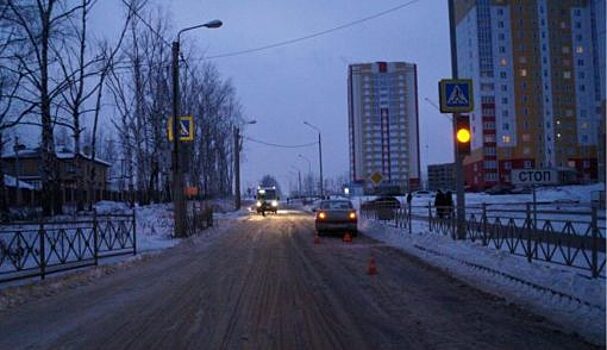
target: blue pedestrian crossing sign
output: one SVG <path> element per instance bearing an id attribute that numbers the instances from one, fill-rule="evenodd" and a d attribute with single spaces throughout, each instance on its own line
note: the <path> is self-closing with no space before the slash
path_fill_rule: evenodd
<path id="1" fill-rule="evenodd" d="M 194 120 L 193 116 L 182 116 L 178 118 L 178 124 L 179 140 L 182 142 L 190 142 L 194 140 Z M 173 141 L 173 118 L 170 116 L 167 124 L 168 134 L 169 141 Z"/>
<path id="2" fill-rule="evenodd" d="M 473 98 L 472 80 L 468 79 L 444 79 L 439 82 L 440 107 L 441 113 L 466 112 L 470 112 L 474 109 Z"/>

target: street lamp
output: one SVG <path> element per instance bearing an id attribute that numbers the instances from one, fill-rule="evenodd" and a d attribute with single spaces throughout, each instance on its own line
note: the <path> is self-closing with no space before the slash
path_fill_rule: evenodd
<path id="1" fill-rule="evenodd" d="M 239 210 L 241 207 L 240 174 L 240 153 L 242 150 L 242 145 L 239 126 L 234 126 L 234 152 L 235 188 L 235 210 Z M 258 122 L 255 120 L 251 120 L 243 123 L 240 125 L 252 125 Z"/>
<path id="2" fill-rule="evenodd" d="M 321 132 L 319 128 L 313 125 L 306 121 L 302 122 L 308 126 L 314 129 L 318 132 L 319 157 L 320 179 L 320 192 L 321 198 L 324 198 L 324 185 L 323 174 L 322 153 L 322 152 Z"/>
<path id="3" fill-rule="evenodd" d="M 308 195 L 312 195 L 313 193 L 313 178 L 311 168 L 311 163 L 310 159 L 306 157 L 301 154 L 300 154 L 297 156 L 301 159 L 305 160 L 308 164 L 308 178 L 310 182 L 309 181 L 307 186 L 306 184 Z"/>
<path id="4" fill-rule="evenodd" d="M 173 123 L 172 127 L 173 135 L 173 191 L 174 213 L 174 219 L 175 223 L 174 232 L 175 237 L 186 237 L 185 224 L 186 205 L 184 197 L 183 178 L 183 173 L 180 166 L 180 154 L 179 150 L 180 134 L 179 129 L 180 103 L 179 80 L 179 68 L 180 38 L 181 34 L 188 31 L 204 27 L 211 29 L 222 27 L 222 22 L 218 20 L 212 20 L 212 21 L 202 24 L 185 28 L 179 31 L 176 39 L 172 44 L 172 60 L 173 82 Z"/>

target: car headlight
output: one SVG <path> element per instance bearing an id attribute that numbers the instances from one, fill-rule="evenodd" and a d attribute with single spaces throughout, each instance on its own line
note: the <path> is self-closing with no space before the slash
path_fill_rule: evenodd
<path id="1" fill-rule="evenodd" d="M 355 220 L 357 217 L 355 212 L 350 212 L 349 215 L 349 219 L 351 220 Z"/>
<path id="2" fill-rule="evenodd" d="M 262 206 L 262 202 L 261 201 L 257 201 L 256 204 L 257 207 L 261 207 Z"/>
<path id="3" fill-rule="evenodd" d="M 322 220 L 326 219 L 326 213 L 324 212 L 320 212 L 318 215 L 318 219 Z"/>
<path id="4" fill-rule="evenodd" d="M 277 200 L 273 200 L 271 203 L 272 207 L 276 207 L 278 206 L 278 202 Z"/>

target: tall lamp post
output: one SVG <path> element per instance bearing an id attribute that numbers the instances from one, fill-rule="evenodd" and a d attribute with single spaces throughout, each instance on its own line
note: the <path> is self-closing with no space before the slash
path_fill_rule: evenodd
<path id="1" fill-rule="evenodd" d="M 234 130 L 234 152 L 235 188 L 235 210 L 239 210 L 241 207 L 240 174 L 240 153 L 242 150 L 242 145 L 240 131 L 240 127 L 235 125 Z M 244 123 L 250 125 L 258 123 L 256 120 L 252 120 Z"/>
<path id="2" fill-rule="evenodd" d="M 176 39 L 172 44 L 172 62 L 173 84 L 173 122 L 172 126 L 173 136 L 173 155 L 172 159 L 173 165 L 173 191 L 174 213 L 174 233 L 175 237 L 186 237 L 186 222 L 185 218 L 186 212 L 186 205 L 184 196 L 183 179 L 183 172 L 180 165 L 180 153 L 179 149 L 180 137 L 179 127 L 180 107 L 179 74 L 180 38 L 181 34 L 188 31 L 204 27 L 212 29 L 218 28 L 222 26 L 222 22 L 218 20 L 214 20 L 206 23 L 181 29 L 178 33 Z"/>
<path id="3" fill-rule="evenodd" d="M 313 125 L 306 121 L 304 121 L 304 124 L 314 129 L 318 132 L 319 157 L 319 161 L 320 185 L 320 194 L 323 199 L 324 197 L 324 188 L 323 171 L 322 152 L 321 131 L 319 128 Z"/>
<path id="4" fill-rule="evenodd" d="M 297 171 L 298 181 L 298 197 L 301 198 L 302 194 L 301 177 L 301 171 L 297 168 L 292 165 L 290 166 Z"/>
<path id="5" fill-rule="evenodd" d="M 308 176 L 312 177 L 311 181 L 313 179 L 312 175 L 311 166 L 311 160 L 301 154 L 298 154 L 298 157 L 301 159 L 305 160 L 308 164 Z M 313 183 L 311 187 L 307 189 L 308 195 L 312 195 L 313 191 L 312 189 L 313 187 Z"/>

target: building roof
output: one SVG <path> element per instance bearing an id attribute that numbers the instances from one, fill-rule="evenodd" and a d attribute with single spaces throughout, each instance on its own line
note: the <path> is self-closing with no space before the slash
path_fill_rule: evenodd
<path id="1" fill-rule="evenodd" d="M 41 158 L 41 152 L 39 148 L 34 149 L 28 149 L 22 150 L 18 152 L 18 156 L 20 159 L 33 158 Z M 67 149 L 63 149 L 55 152 L 57 159 L 73 159 L 75 154 L 72 150 Z M 4 159 L 9 159 L 16 158 L 17 154 L 12 150 L 4 153 L 2 157 Z M 112 164 L 95 156 L 94 162 L 110 167 Z M 87 155 L 82 151 L 78 154 L 85 159 L 93 161 L 92 157 L 89 155 Z"/>
<path id="2" fill-rule="evenodd" d="M 15 177 L 5 174 L 4 177 L 4 183 L 6 187 L 17 187 L 17 180 Z M 19 180 L 19 188 L 24 189 L 29 189 L 31 190 L 36 189 L 32 185 L 26 182 Z"/>

